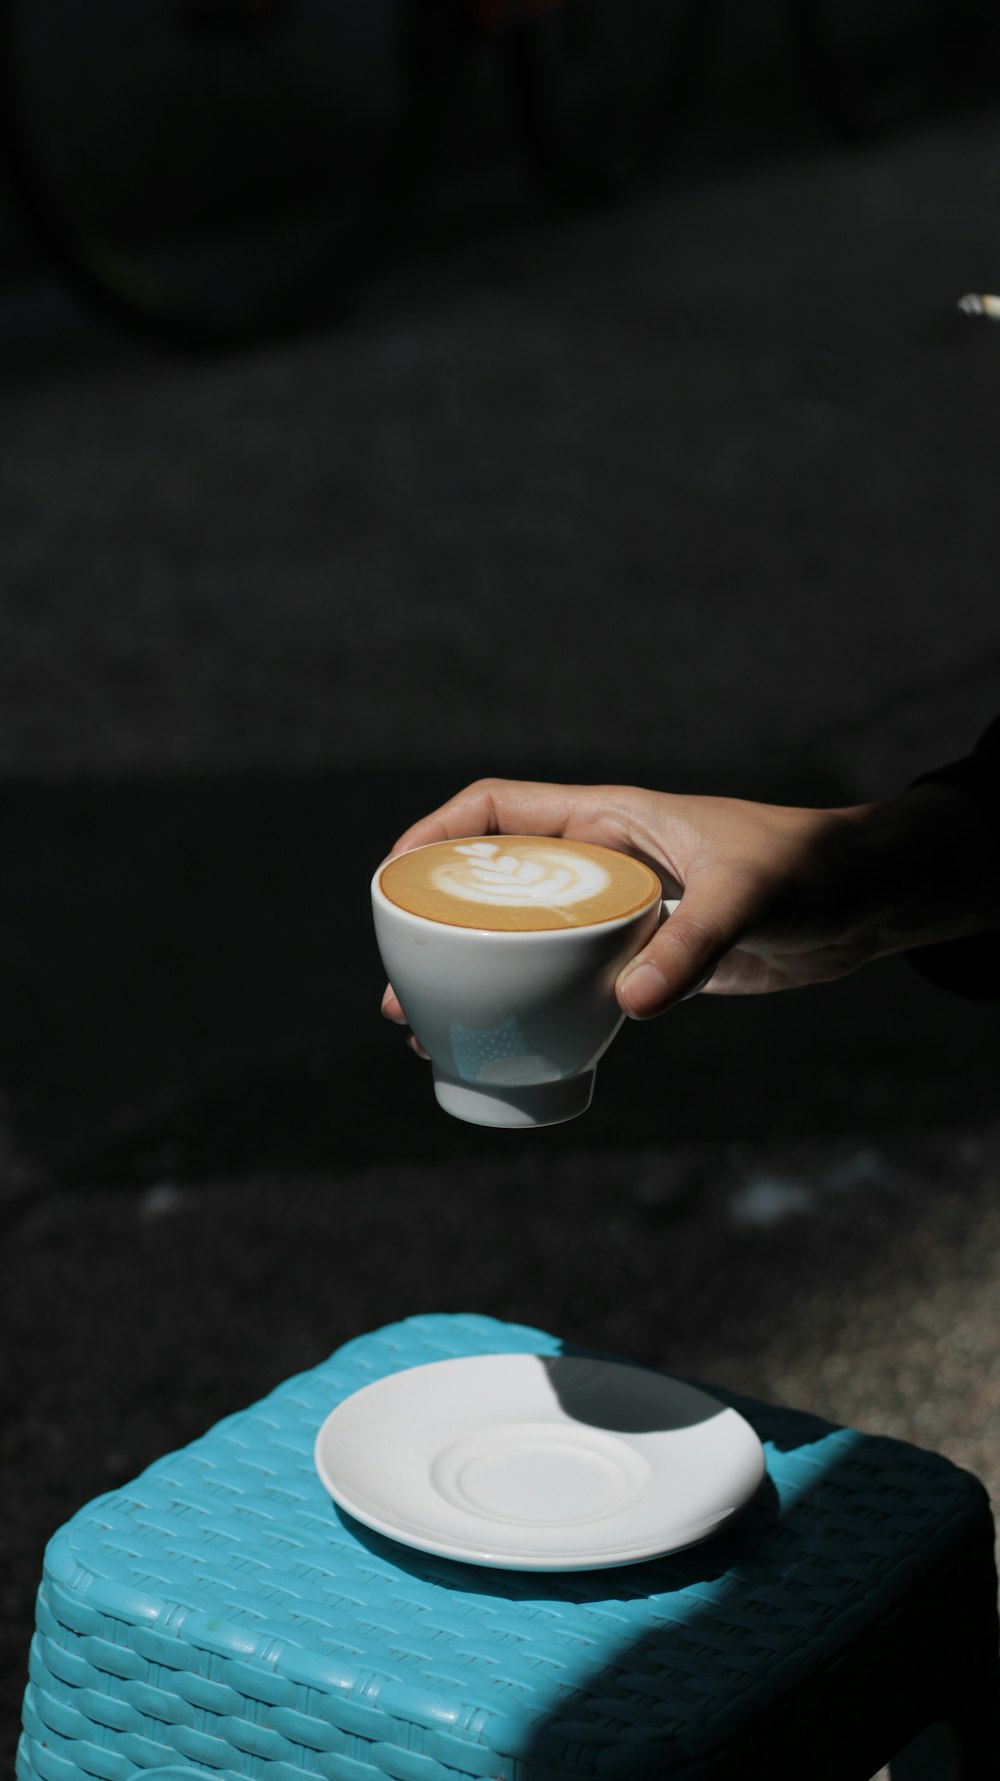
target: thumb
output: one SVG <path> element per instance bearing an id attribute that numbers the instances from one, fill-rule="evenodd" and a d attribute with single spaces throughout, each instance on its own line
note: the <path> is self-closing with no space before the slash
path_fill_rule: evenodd
<path id="1" fill-rule="evenodd" d="M 708 883 L 693 890 L 689 885 L 674 912 L 660 926 L 650 943 L 623 968 L 616 985 L 618 1000 L 627 1015 L 639 1021 L 655 1017 L 696 992 L 706 983 L 727 953 L 738 941 L 740 924 L 736 910 L 726 907 L 725 890 L 717 884 L 714 896 Z"/>

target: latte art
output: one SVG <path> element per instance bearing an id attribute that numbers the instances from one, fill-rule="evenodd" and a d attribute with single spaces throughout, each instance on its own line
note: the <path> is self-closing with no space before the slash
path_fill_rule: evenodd
<path id="1" fill-rule="evenodd" d="M 459 899 L 497 905 L 542 905 L 555 909 L 598 895 L 609 886 L 609 874 L 595 859 L 564 849 L 558 852 L 540 843 L 534 846 L 521 843 L 517 852 L 495 842 L 475 841 L 454 846 L 455 859 L 449 859 L 431 872 L 431 881 L 444 892 Z"/>
<path id="2" fill-rule="evenodd" d="M 472 837 L 426 846 L 390 860 L 380 873 L 380 889 L 391 902 L 410 913 L 449 925 L 507 931 L 559 930 L 614 920 L 639 911 L 660 899 L 660 882 L 650 868 L 630 856 L 593 844 L 546 837 Z"/>

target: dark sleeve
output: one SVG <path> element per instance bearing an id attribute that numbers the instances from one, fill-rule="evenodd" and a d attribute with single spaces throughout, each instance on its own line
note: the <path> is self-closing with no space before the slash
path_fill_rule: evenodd
<path id="1" fill-rule="evenodd" d="M 997 911 L 997 931 L 911 950 L 907 955 L 922 976 L 939 987 L 980 1002 L 1000 1001 L 1000 909 Z M 1000 716 L 988 728 L 968 757 L 920 776 L 914 784 L 944 784 L 965 792 L 977 804 L 1000 844 Z"/>

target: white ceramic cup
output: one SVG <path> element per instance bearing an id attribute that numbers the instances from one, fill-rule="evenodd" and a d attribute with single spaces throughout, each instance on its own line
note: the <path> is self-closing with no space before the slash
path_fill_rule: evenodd
<path id="1" fill-rule="evenodd" d="M 411 1029 L 431 1059 L 435 1096 L 444 1111 L 473 1124 L 502 1127 L 535 1127 L 562 1122 L 585 1112 L 591 1101 L 597 1064 L 624 1021 L 613 989 L 621 969 L 646 943 L 658 925 L 662 906 L 658 897 L 637 912 L 611 920 L 552 931 L 512 931 L 461 927 L 419 916 L 392 903 L 379 887 L 384 860 L 372 880 L 372 901 L 377 942 L 386 974 L 402 1005 Z"/>

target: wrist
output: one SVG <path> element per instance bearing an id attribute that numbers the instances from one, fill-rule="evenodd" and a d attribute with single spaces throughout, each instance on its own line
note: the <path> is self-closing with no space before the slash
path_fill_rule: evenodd
<path id="1" fill-rule="evenodd" d="M 949 785 L 928 781 L 882 803 L 858 806 L 842 812 L 856 825 L 867 883 L 861 922 L 873 957 L 975 935 L 1000 928 L 1000 839 L 970 795 Z"/>

